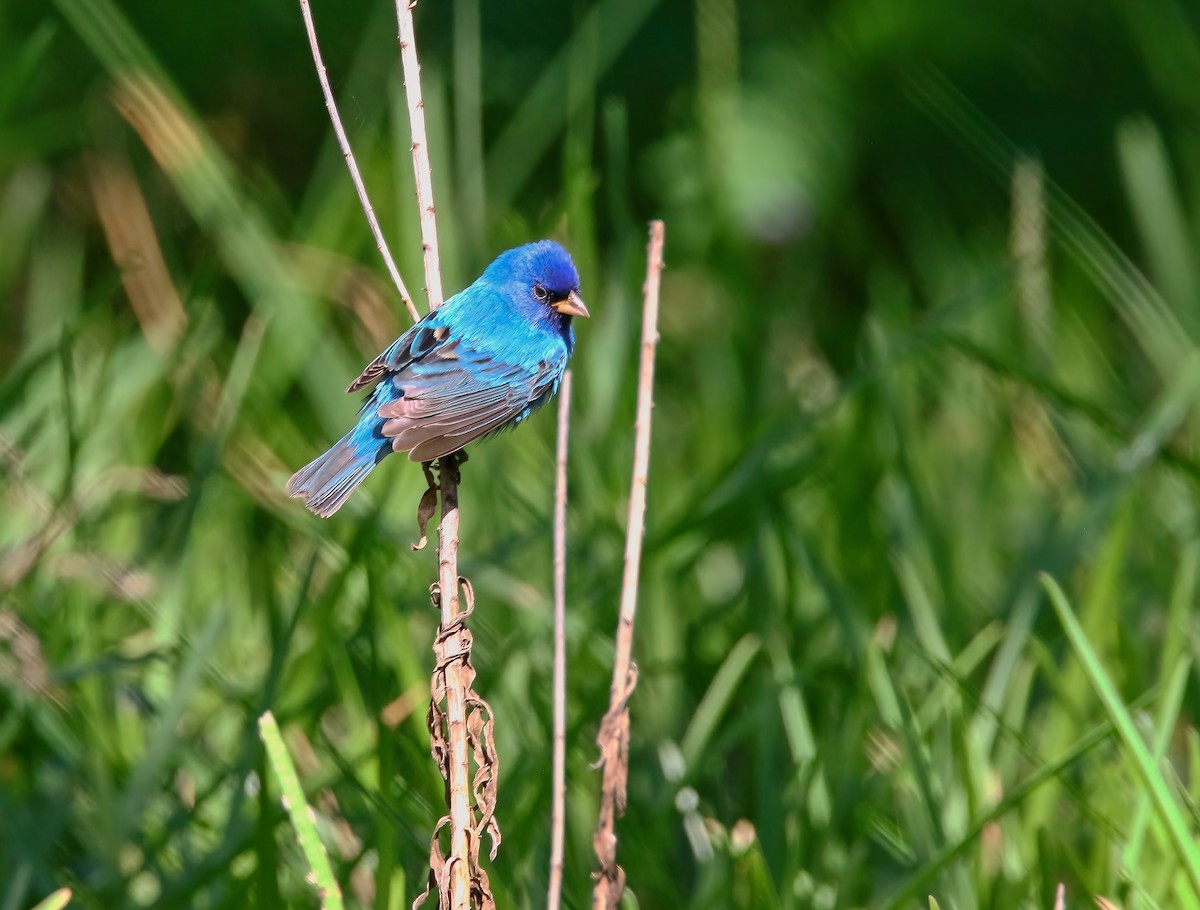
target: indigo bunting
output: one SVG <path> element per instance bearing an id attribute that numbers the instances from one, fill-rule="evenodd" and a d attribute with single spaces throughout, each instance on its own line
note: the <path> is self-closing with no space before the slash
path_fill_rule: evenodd
<path id="1" fill-rule="evenodd" d="M 348 393 L 373 386 L 354 428 L 326 452 L 293 475 L 286 486 L 289 495 L 304 499 L 306 507 L 323 518 L 332 515 L 384 457 L 393 452 L 408 451 L 410 460 L 422 463 L 457 452 L 470 442 L 518 424 L 555 394 L 574 344 L 572 317 L 590 315 L 579 295 L 579 277 L 571 257 L 560 244 L 545 240 L 505 251 L 490 264 L 479 279 L 419 321 L 376 357 L 348 387 Z"/>

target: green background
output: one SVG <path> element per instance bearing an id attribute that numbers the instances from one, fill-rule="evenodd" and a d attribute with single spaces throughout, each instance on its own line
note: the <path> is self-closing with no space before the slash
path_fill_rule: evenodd
<path id="1" fill-rule="evenodd" d="M 646 549 L 637 632 L 629 809 L 618 827 L 631 907 L 817 908 L 1051 908 L 1060 881 L 1072 906 L 1200 908 L 1195 590 L 1200 553 L 1196 507 L 1200 386 L 1200 19 L 1180 0 L 944 3 L 637 0 L 421 3 L 416 12 L 447 290 L 462 288 L 500 249 L 547 235 L 573 251 L 594 318 L 579 325 L 570 463 L 567 907 L 588 907 L 597 791 L 595 731 L 607 703 L 629 481 L 646 220 L 663 217 L 667 233 Z M 407 323 L 379 261 L 329 127 L 295 3 L 5 2 L 0 14 L 0 910 L 24 908 L 67 885 L 78 907 L 309 907 L 318 901 L 257 736 L 258 714 L 275 711 L 350 905 L 402 908 L 423 888 L 429 836 L 443 802 L 423 722 L 436 614 L 427 601 L 436 555 L 411 551 L 422 472 L 390 459 L 332 521 L 318 521 L 282 494 L 285 479 L 348 428 L 358 402 L 341 390 Z M 477 687 L 495 709 L 504 846 L 488 873 L 500 908 L 544 906 L 549 838 L 551 509 L 554 415 L 474 449 L 463 473 L 461 569 L 474 583 Z M 315 12 L 332 81 L 379 216 L 411 288 L 421 288 L 420 246 L 391 4 L 317 1 Z M 1065 595 L 1054 607 L 1039 573 L 1055 577 Z"/>

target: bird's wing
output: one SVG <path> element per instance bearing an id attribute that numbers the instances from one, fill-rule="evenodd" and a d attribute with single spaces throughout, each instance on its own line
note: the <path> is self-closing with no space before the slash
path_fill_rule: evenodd
<path id="1" fill-rule="evenodd" d="M 364 368 L 361 374 L 345 389 L 349 394 L 374 385 L 387 373 L 401 370 L 430 353 L 437 346 L 449 338 L 449 328 L 437 321 L 438 311 L 433 311 L 409 329 Z"/>
<path id="2" fill-rule="evenodd" d="M 444 335 L 414 356 L 419 338 L 410 343 L 404 365 L 383 381 L 393 383 L 392 398 L 379 406 L 376 414 L 385 420 L 381 433 L 391 439 L 394 451 L 408 451 L 413 461 L 427 461 L 460 450 L 463 446 L 518 419 L 552 393 L 563 364 L 555 360 L 542 360 L 527 364 L 507 362 L 474 351 L 464 343 Z M 384 364 L 384 375 L 392 369 Z"/>

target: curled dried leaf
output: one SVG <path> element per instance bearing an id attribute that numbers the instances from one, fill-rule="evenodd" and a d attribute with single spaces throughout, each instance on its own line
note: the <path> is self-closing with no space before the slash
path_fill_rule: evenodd
<path id="1" fill-rule="evenodd" d="M 473 586 L 469 580 L 463 576 L 459 576 L 458 581 L 461 591 L 461 598 L 462 608 L 459 615 L 460 619 L 465 620 L 473 613 L 475 600 Z"/>
<path id="2" fill-rule="evenodd" d="M 593 879 L 596 883 L 593 894 L 593 910 L 616 910 L 620 903 L 620 899 L 624 892 L 626 881 L 625 873 L 622 867 L 614 863 L 613 865 L 592 873 Z M 615 837 L 612 844 L 615 853 Z"/>
<path id="3" fill-rule="evenodd" d="M 423 463 L 423 468 L 427 484 L 427 488 L 420 499 L 417 511 L 417 523 L 420 536 L 418 541 L 410 545 L 413 551 L 422 550 L 427 544 L 428 538 L 427 529 L 430 521 L 436 513 L 438 501 L 438 485 L 428 463 Z"/>
<path id="4" fill-rule="evenodd" d="M 491 845 L 489 852 L 489 860 L 493 862 L 496 860 L 503 838 L 498 823 L 493 816 L 487 819 L 486 829 Z"/>
<path id="5" fill-rule="evenodd" d="M 498 824 L 494 817 L 497 800 L 497 787 L 499 760 L 495 747 L 493 716 L 489 705 L 471 690 L 468 702 L 472 708 L 468 715 L 468 739 L 472 749 L 476 770 L 472 780 L 472 787 L 477 809 L 480 815 L 474 831 L 476 840 L 482 840 L 483 833 L 487 832 L 491 845 L 488 855 L 493 862 L 496 858 L 502 838 Z"/>
<path id="6" fill-rule="evenodd" d="M 627 806 L 628 756 L 630 732 L 630 716 L 626 705 L 637 684 L 638 677 L 636 664 L 631 662 L 623 689 L 602 720 L 596 741 L 601 753 L 594 767 L 603 768 L 599 820 L 593 841 L 593 846 L 600 868 L 592 874 L 595 884 L 593 895 L 593 907 L 614 910 L 618 905 L 625 886 L 625 873 L 616 861 L 617 839 L 614 832 L 614 820 L 625 813 Z"/>
<path id="7" fill-rule="evenodd" d="M 435 663 L 430 685 L 430 701 L 427 717 L 431 740 L 431 751 L 450 793 L 451 767 L 450 718 L 443 705 L 449 694 L 449 675 L 454 673 L 463 687 L 467 709 L 465 721 L 467 744 L 474 759 L 475 771 L 470 783 L 474 803 L 469 814 L 467 865 L 474 908 L 495 908 L 486 873 L 479 866 L 479 849 L 483 834 L 487 833 L 491 844 L 490 857 L 495 859 L 502 838 L 495 818 L 498 759 L 495 746 L 493 714 L 490 707 L 472 687 L 475 671 L 471 663 L 472 636 L 465 622 L 474 606 L 474 593 L 468 579 L 459 577 L 461 602 L 465 607 L 453 621 L 439 627 L 433 646 Z M 465 861 L 442 851 L 436 836 L 450 820 L 448 816 L 439 823 L 431 848 L 430 881 L 419 901 L 424 901 L 436 885 L 443 905 L 447 906 L 454 880 L 455 863 Z M 437 584 L 429 589 L 434 606 L 441 606 L 441 590 Z"/>
<path id="8" fill-rule="evenodd" d="M 427 715 L 427 725 L 431 738 L 431 752 L 440 773 L 444 780 L 449 781 L 449 744 L 445 736 L 446 722 L 445 714 L 441 711 L 439 702 L 431 698 L 430 706 Z"/>
<path id="9" fill-rule="evenodd" d="M 471 892 L 473 905 L 481 910 L 495 910 L 496 906 L 493 895 L 490 890 L 490 884 L 487 874 L 482 868 L 476 867 L 476 873 L 473 878 Z"/>
<path id="10" fill-rule="evenodd" d="M 436 887 L 439 894 L 439 907 L 448 906 L 449 887 L 448 864 L 446 856 L 443 854 L 440 841 L 440 833 L 452 821 L 448 815 L 441 818 L 435 828 L 431 838 L 429 865 L 430 870 L 426 888 L 414 900 L 411 906 L 412 910 L 417 910 L 423 905 Z"/>

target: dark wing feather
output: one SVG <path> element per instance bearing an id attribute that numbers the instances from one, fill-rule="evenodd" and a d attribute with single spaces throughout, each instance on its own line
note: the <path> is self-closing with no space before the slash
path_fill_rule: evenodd
<path id="1" fill-rule="evenodd" d="M 374 385 L 387 373 L 401 370 L 424 357 L 447 339 L 450 330 L 446 327 L 435 323 L 435 313 L 431 313 L 408 330 L 365 367 L 359 377 L 348 386 L 346 392 L 352 393 Z"/>

